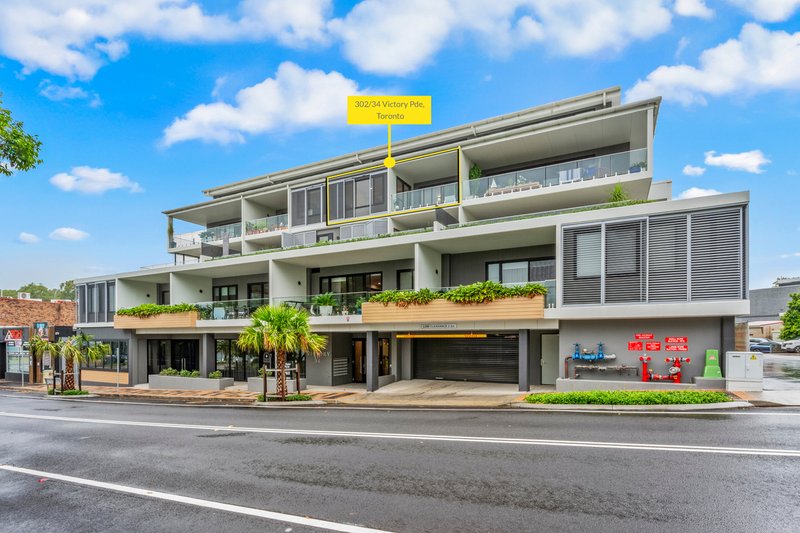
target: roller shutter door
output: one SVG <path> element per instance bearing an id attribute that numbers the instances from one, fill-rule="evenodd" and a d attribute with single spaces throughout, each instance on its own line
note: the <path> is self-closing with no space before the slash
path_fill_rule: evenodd
<path id="1" fill-rule="evenodd" d="M 518 339 L 498 336 L 484 339 L 414 339 L 414 377 L 421 379 L 436 379 L 512 383 L 518 383 Z"/>

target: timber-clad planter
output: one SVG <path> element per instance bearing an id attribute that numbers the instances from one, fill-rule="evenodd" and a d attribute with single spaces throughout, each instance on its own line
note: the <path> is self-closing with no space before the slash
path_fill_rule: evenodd
<path id="1" fill-rule="evenodd" d="M 376 302 L 366 302 L 362 304 L 362 323 L 414 323 L 425 322 L 429 323 L 463 321 L 486 321 L 532 319 L 541 319 L 544 315 L 544 296 L 538 295 L 532 298 L 524 297 L 517 297 L 498 299 L 491 302 L 474 304 L 455 303 L 442 299 L 437 299 L 425 304 L 412 304 L 405 307 L 400 307 L 394 303 L 385 304 Z"/>
<path id="2" fill-rule="evenodd" d="M 197 311 L 187 311 L 178 313 L 164 313 L 147 317 L 141 318 L 135 316 L 121 315 L 115 315 L 114 320 L 114 329 L 121 329 L 167 328 L 195 328 L 198 317 Z"/>

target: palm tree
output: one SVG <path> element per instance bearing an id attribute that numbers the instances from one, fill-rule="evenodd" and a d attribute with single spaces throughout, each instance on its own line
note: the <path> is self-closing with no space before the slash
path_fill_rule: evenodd
<path id="1" fill-rule="evenodd" d="M 77 335 L 68 338 L 59 342 L 60 346 L 60 354 L 65 358 L 66 362 L 64 390 L 73 390 L 75 387 L 74 373 L 76 364 L 79 370 L 81 365 L 87 362 L 99 360 L 110 354 L 111 350 L 109 344 L 97 342 L 93 342 L 94 336 L 82 332 Z M 79 373 L 78 390 L 81 390 L 81 380 Z"/>
<path id="2" fill-rule="evenodd" d="M 60 347 L 57 343 L 53 342 L 48 339 L 35 335 L 29 339 L 29 350 L 35 361 L 40 364 L 45 353 L 49 353 L 51 358 L 51 367 L 54 366 L 55 360 L 58 356 Z"/>
<path id="3" fill-rule="evenodd" d="M 255 310 L 251 316 L 252 323 L 241 332 L 237 341 L 239 348 L 243 350 L 262 351 L 276 351 L 276 367 L 277 391 L 283 401 L 287 392 L 285 370 L 286 356 L 287 352 L 303 351 L 312 354 L 318 358 L 326 346 L 327 340 L 324 336 L 312 332 L 308 320 L 308 314 L 304 311 L 285 306 L 272 306 L 266 305 Z"/>

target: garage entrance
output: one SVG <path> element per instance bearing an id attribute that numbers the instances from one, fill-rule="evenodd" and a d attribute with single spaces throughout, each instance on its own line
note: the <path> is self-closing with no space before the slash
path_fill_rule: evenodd
<path id="1" fill-rule="evenodd" d="M 488 334 L 486 338 L 467 338 L 463 339 L 453 338 L 416 338 L 413 342 L 414 366 L 414 377 L 420 379 L 432 379 L 508 383 L 518 383 L 518 364 L 519 342 L 517 334 Z"/>

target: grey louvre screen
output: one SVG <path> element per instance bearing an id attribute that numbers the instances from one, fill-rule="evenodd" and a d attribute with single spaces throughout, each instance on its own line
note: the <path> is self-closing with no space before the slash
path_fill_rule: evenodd
<path id="1" fill-rule="evenodd" d="M 601 304 L 601 225 L 594 225 L 571 228 L 563 228 L 562 252 L 563 256 L 563 287 L 562 292 L 564 304 Z"/>
<path id="2" fill-rule="evenodd" d="M 676 216 L 653 217 L 649 218 L 648 300 L 652 302 L 667 301 L 688 301 L 688 228 L 687 215 L 683 214 Z"/>
<path id="3" fill-rule="evenodd" d="M 616 223 L 607 223 L 605 227 L 605 299 L 605 303 L 641 302 L 645 300 L 646 282 L 645 270 L 646 256 L 646 220 L 635 220 Z"/>
<path id="4" fill-rule="evenodd" d="M 691 214 L 691 300 L 743 299 L 743 229 L 741 208 L 736 209 L 718 210 Z"/>
<path id="5" fill-rule="evenodd" d="M 518 379 L 518 368 L 519 341 L 517 336 L 500 336 L 490 335 L 484 339 L 413 339 L 414 365 L 414 377 L 418 379 L 438 379 L 509 383 L 516 383 Z"/>

